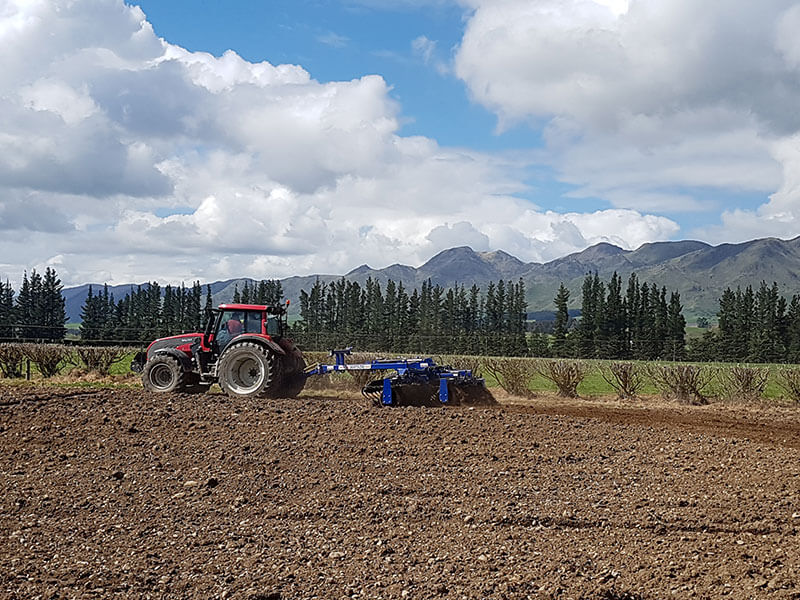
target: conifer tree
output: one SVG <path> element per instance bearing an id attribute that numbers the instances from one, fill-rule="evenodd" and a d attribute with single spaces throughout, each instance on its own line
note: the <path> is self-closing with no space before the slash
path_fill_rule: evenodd
<path id="1" fill-rule="evenodd" d="M 250 284 L 248 280 L 245 280 L 243 286 L 240 296 L 240 302 L 245 304 L 249 304 L 252 302 Z"/>
<path id="2" fill-rule="evenodd" d="M 62 341 L 66 335 L 65 325 L 67 321 L 65 302 L 62 294 L 63 286 L 54 268 L 47 267 L 42 282 L 42 312 L 43 338 L 52 341 Z"/>
<path id="3" fill-rule="evenodd" d="M 102 326 L 98 298 L 94 296 L 92 285 L 89 285 L 87 295 L 81 311 L 81 324 L 79 328 L 81 340 L 96 340 L 100 338 L 100 332 Z"/>
<path id="4" fill-rule="evenodd" d="M 682 313 L 682 307 L 679 293 L 676 291 L 671 293 L 667 313 L 667 344 L 665 349 L 666 357 L 674 361 L 684 360 L 686 357 L 686 340 L 685 333 L 686 321 Z"/>
<path id="5" fill-rule="evenodd" d="M 203 327 L 203 312 L 201 308 L 202 289 L 199 281 L 194 281 L 189 297 L 186 315 L 184 322 L 184 331 L 200 331 Z"/>
<path id="6" fill-rule="evenodd" d="M 607 336 L 604 354 L 606 358 L 617 359 L 625 357 L 626 344 L 625 335 L 626 327 L 624 302 L 622 296 L 622 280 L 615 270 L 608 285 L 608 293 L 606 299 L 606 317 L 605 321 Z"/>
<path id="7" fill-rule="evenodd" d="M 160 315 L 160 336 L 165 336 L 175 334 L 175 324 L 179 317 L 178 298 L 179 293 L 174 293 L 171 285 L 167 284 L 164 289 L 163 303 Z"/>
<path id="8" fill-rule="evenodd" d="M 596 272 L 594 276 L 588 275 L 583 279 L 582 292 L 581 317 L 575 332 L 576 340 L 576 349 L 580 358 L 593 358 L 595 355 L 595 335 L 597 319 L 597 314 L 599 309 L 598 304 L 597 289 L 594 283 L 594 278 L 598 276 Z"/>
<path id="9" fill-rule="evenodd" d="M 100 330 L 99 335 L 101 340 L 125 339 L 123 332 L 119 331 L 120 323 L 116 321 L 116 317 L 115 304 L 113 295 L 109 290 L 108 284 L 104 282 L 103 291 L 99 295 L 98 306 Z"/>
<path id="10" fill-rule="evenodd" d="M 564 357 L 568 355 L 567 336 L 569 322 L 568 305 L 570 292 L 566 288 L 561 282 L 556 296 L 554 300 L 556 308 L 556 314 L 553 332 L 553 354 L 557 357 Z"/>
<path id="11" fill-rule="evenodd" d="M 386 285 L 385 295 L 382 306 L 382 317 L 384 329 L 382 333 L 384 343 L 382 347 L 394 348 L 396 339 L 400 334 L 397 323 L 398 319 L 397 310 L 397 288 L 395 282 L 389 278 Z"/>
<path id="12" fill-rule="evenodd" d="M 14 312 L 14 291 L 12 286 L 8 280 L 4 283 L 0 280 L 0 339 L 11 339 L 14 335 L 15 316 Z"/>
<path id="13" fill-rule="evenodd" d="M 410 333 L 409 318 L 409 304 L 410 300 L 407 292 L 401 280 L 397 285 L 396 305 L 395 309 L 396 319 L 396 330 L 395 339 L 397 351 L 407 351 L 407 337 Z"/>
<path id="14" fill-rule="evenodd" d="M 654 282 L 651 287 L 651 293 L 653 317 L 650 348 L 650 359 L 660 359 L 665 358 L 664 351 L 667 346 L 668 328 L 668 308 L 666 300 L 666 287 L 662 287 L 660 291 Z"/>
<path id="15" fill-rule="evenodd" d="M 766 281 L 762 281 L 754 299 L 754 320 L 750 328 L 750 351 L 748 355 L 748 360 L 756 362 L 777 362 L 784 356 L 785 352 L 781 331 L 784 327 L 783 323 L 785 318 L 786 305 L 784 299 L 780 298 L 777 283 L 768 288 Z"/>
<path id="16" fill-rule="evenodd" d="M 14 310 L 17 322 L 20 327 L 20 336 L 24 339 L 36 339 L 38 331 L 31 326 L 35 323 L 36 312 L 34 304 L 34 295 L 30 281 L 26 272 L 24 272 L 22 281 L 19 292 L 17 296 Z"/>
<path id="17" fill-rule="evenodd" d="M 214 308 L 213 303 L 213 297 L 211 288 L 210 284 L 206 284 L 206 288 L 205 311 L 208 311 Z"/>
<path id="18" fill-rule="evenodd" d="M 640 288 L 638 298 L 639 301 L 634 323 L 634 350 L 633 355 L 638 360 L 650 360 L 653 358 L 652 345 L 653 325 L 654 317 L 651 302 L 649 285 L 644 281 Z"/>
<path id="19" fill-rule="evenodd" d="M 800 295 L 794 295 L 789 304 L 787 312 L 786 325 L 786 349 L 787 347 L 786 357 L 787 361 L 795 364 L 800 363 Z"/>
<path id="20" fill-rule="evenodd" d="M 633 358 L 638 352 L 638 342 L 635 338 L 637 334 L 637 317 L 639 313 L 640 297 L 640 291 L 638 279 L 634 272 L 629 276 L 624 303 L 624 317 L 626 330 L 625 341 L 625 345 L 622 358 Z"/>

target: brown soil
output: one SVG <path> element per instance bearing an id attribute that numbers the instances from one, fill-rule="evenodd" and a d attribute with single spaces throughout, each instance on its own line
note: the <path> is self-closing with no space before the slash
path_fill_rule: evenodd
<path id="1" fill-rule="evenodd" d="M 128 597 L 285 599 L 290 598 L 553 598 L 597 599 L 678 598 L 800 598 L 800 416 L 796 410 L 730 406 L 694 407 L 540 399 L 492 407 L 379 408 L 367 406 L 358 395 L 349 400 L 303 396 L 296 400 L 244 400 L 219 395 L 155 395 L 138 391 L 86 390 L 0 386 L 0 598 Z"/>

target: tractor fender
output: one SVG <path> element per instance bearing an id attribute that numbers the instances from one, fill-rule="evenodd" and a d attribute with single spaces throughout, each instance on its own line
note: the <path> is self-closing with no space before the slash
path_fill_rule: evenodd
<path id="1" fill-rule="evenodd" d="M 238 335 L 229 345 L 225 350 L 224 355 L 228 350 L 228 349 L 242 342 L 252 342 L 260 344 L 268 348 L 277 354 L 282 356 L 286 354 L 285 350 L 273 340 L 264 336 L 258 335 L 245 335 Z"/>
<path id="2" fill-rule="evenodd" d="M 156 351 L 151 355 L 150 359 L 156 356 L 163 355 L 168 355 L 177 359 L 184 372 L 189 372 L 193 371 L 191 358 L 184 353 L 174 348 L 164 348 Z"/>

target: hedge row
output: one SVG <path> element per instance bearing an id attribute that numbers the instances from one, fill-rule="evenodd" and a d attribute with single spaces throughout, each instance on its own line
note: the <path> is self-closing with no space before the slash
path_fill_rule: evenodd
<path id="1" fill-rule="evenodd" d="M 477 375 L 487 375 L 509 394 L 524 397 L 535 396 L 536 380 L 544 379 L 552 383 L 561 397 L 578 397 L 578 388 L 590 374 L 598 374 L 620 399 L 639 398 L 647 386 L 654 387 L 662 396 L 691 404 L 707 404 L 711 397 L 743 401 L 757 401 L 763 399 L 768 385 L 772 382 L 784 398 L 800 405 L 800 367 L 775 367 L 738 365 L 717 366 L 671 363 L 609 362 L 582 360 L 463 356 L 434 357 L 438 364 L 458 369 L 470 369 Z M 0 347 L 0 374 L 7 378 L 23 377 L 27 362 L 33 365 L 43 377 L 48 378 L 63 372 L 69 367 L 76 367 L 107 376 L 112 367 L 130 354 L 130 349 L 123 347 L 68 346 L 59 344 L 3 343 Z M 306 385 L 310 390 L 333 386 L 357 390 L 381 375 L 373 371 L 354 371 L 349 373 L 312 377 Z M 369 362 L 383 355 L 375 353 L 356 352 L 347 358 L 350 364 Z M 331 357 L 325 352 L 306 352 L 307 364 L 332 362 Z"/>
<path id="2" fill-rule="evenodd" d="M 108 375 L 113 365 L 122 361 L 131 352 L 128 348 L 116 346 L 95 347 L 91 346 L 70 346 L 59 344 L 13 343 L 1 343 L 0 348 L 0 374 L 7 378 L 18 378 L 24 376 L 29 362 L 45 378 L 50 378 L 63 372 L 68 368 L 78 367 L 102 375 Z"/>
<path id="3" fill-rule="evenodd" d="M 719 366 L 671 363 L 625 362 L 558 359 L 542 359 L 451 355 L 435 357 L 436 363 L 458 369 L 471 369 L 475 374 L 489 377 L 511 396 L 535 397 L 534 389 L 541 388 L 541 379 L 548 380 L 560 396 L 573 398 L 579 396 L 578 387 L 591 375 L 596 375 L 621 399 L 634 399 L 654 390 L 666 398 L 689 404 L 707 404 L 712 398 L 737 401 L 756 401 L 764 398 L 768 384 L 773 383 L 784 399 L 800 405 L 800 367 L 783 366 L 772 368 L 764 366 L 731 365 Z M 357 389 L 380 375 L 370 371 L 355 371 L 351 373 L 312 378 L 307 385 L 311 388 L 337 386 Z M 331 363 L 331 357 L 325 352 L 307 352 L 305 357 L 308 363 Z M 382 356 L 376 353 L 353 353 L 347 362 L 352 364 L 366 362 Z"/>

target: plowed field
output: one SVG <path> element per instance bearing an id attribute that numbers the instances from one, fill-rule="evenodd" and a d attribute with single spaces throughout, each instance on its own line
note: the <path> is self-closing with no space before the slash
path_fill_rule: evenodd
<path id="1" fill-rule="evenodd" d="M 800 598 L 800 410 L 716 406 L 695 408 L 663 404 L 630 406 L 550 400 L 501 407 L 373 408 L 352 399 L 242 400 L 216 394 L 163 396 L 132 391 L 86 390 L 0 386 L 0 598 L 114 597 L 287 599 L 292 598 L 588 598 Z"/>

